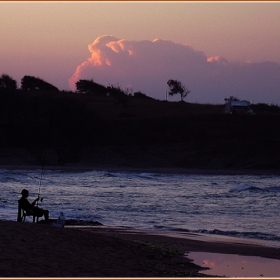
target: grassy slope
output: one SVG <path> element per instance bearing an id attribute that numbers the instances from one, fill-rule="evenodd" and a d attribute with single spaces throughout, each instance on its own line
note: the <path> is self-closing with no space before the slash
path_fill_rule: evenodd
<path id="1" fill-rule="evenodd" d="M 0 144 L 0 164 L 42 164 L 43 154 L 47 145 L 46 164 L 59 165 L 67 163 L 106 164 L 131 167 L 179 167 L 209 169 L 278 169 L 280 165 L 279 129 L 280 111 L 277 106 L 258 105 L 252 106 L 256 114 L 252 116 L 242 115 L 227 115 L 223 113 L 223 105 L 195 104 L 184 102 L 173 102 L 159 101 L 148 98 L 127 97 L 126 107 L 115 99 L 108 97 L 81 95 L 73 93 L 61 93 L 48 96 L 43 94 L 19 93 L 1 97 L 0 129 L 2 133 Z"/>
<path id="2" fill-rule="evenodd" d="M 280 131 L 277 124 L 280 120 L 279 108 L 258 105 L 252 106 L 257 114 L 252 116 L 227 115 L 223 113 L 223 105 L 196 104 L 176 102 L 168 102 L 144 99 L 131 98 L 126 110 L 119 104 L 100 99 L 99 102 L 93 102 L 89 105 L 91 110 L 103 118 L 119 123 L 123 123 L 123 127 L 118 125 L 119 131 L 112 135 L 117 145 L 109 145 L 105 148 L 99 146 L 91 149 L 91 160 L 97 163 L 103 163 L 107 161 L 112 164 L 134 166 L 166 166 L 194 168 L 229 168 L 276 169 L 280 166 L 279 155 L 280 151 L 278 142 Z M 126 141 L 118 141 L 120 135 L 125 136 Z"/>

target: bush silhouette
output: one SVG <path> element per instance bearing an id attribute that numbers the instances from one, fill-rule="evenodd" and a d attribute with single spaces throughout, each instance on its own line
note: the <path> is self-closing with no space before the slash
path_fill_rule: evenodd
<path id="1" fill-rule="evenodd" d="M 93 80 L 88 80 L 82 79 L 76 82 L 76 89 L 78 93 L 90 94 L 101 95 L 105 95 L 107 92 L 106 87 L 94 82 Z"/>
<path id="2" fill-rule="evenodd" d="M 13 91 L 17 89 L 17 82 L 8 75 L 6 74 L 2 74 L 2 76 L 0 78 L 0 91 Z"/>
<path id="3" fill-rule="evenodd" d="M 31 76 L 24 76 L 21 81 L 21 89 L 24 90 L 34 91 L 37 90 L 50 91 L 54 91 L 58 92 L 59 91 L 58 88 L 43 80 L 42 79 Z"/>

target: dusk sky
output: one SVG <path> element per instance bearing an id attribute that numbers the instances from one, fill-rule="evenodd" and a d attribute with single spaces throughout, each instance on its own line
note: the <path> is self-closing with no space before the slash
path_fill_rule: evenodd
<path id="1" fill-rule="evenodd" d="M 224 98 L 232 95 L 241 99 L 246 99 L 253 103 L 280 104 L 280 2 L 83 2 L 0 2 L 0 35 L 1 39 L 0 50 L 0 75 L 4 73 L 9 75 L 17 81 L 19 88 L 21 79 L 25 74 L 41 78 L 62 90 L 75 90 L 75 82 L 80 79 L 92 79 L 96 82 L 105 85 L 119 85 L 124 88 L 128 87 L 134 91 L 140 91 L 157 99 L 165 99 L 168 79 L 179 79 L 191 92 L 185 101 L 192 102 L 219 104 L 224 103 Z M 179 100 L 179 97 L 175 97 L 169 100 Z"/>

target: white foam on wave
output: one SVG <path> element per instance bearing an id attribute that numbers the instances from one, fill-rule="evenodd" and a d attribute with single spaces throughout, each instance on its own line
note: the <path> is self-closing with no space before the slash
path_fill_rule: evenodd
<path id="1" fill-rule="evenodd" d="M 252 186 L 245 183 L 240 183 L 240 184 L 236 186 L 231 189 L 230 188 L 230 192 L 237 192 L 251 189 L 252 187 Z"/>

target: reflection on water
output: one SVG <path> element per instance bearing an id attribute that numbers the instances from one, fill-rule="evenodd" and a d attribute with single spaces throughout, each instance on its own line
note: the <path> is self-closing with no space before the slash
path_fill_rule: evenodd
<path id="1" fill-rule="evenodd" d="M 188 258 L 194 260 L 194 263 L 201 266 L 210 268 L 210 270 L 203 270 L 202 273 L 215 276 L 238 277 L 280 277 L 280 260 L 271 259 L 259 257 L 249 256 L 245 256 L 229 254 L 208 253 L 200 252 L 193 252 L 188 254 Z"/>

